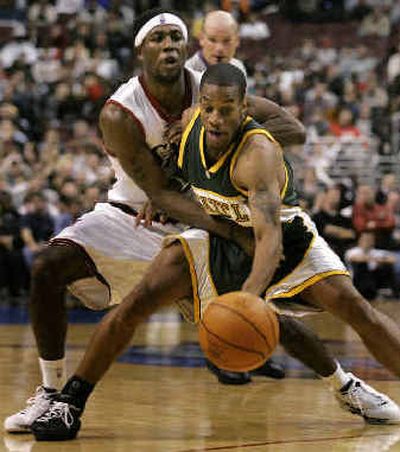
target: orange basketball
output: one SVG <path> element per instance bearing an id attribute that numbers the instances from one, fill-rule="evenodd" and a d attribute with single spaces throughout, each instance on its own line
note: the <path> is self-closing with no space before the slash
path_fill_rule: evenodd
<path id="1" fill-rule="evenodd" d="M 199 340 L 201 347 L 207 358 L 219 368 L 230 371 L 243 372 L 252 370 L 261 366 L 272 354 L 279 341 L 279 323 L 275 312 L 260 298 L 245 292 L 231 292 L 218 297 L 211 300 L 204 311 L 203 316 L 199 324 Z"/>

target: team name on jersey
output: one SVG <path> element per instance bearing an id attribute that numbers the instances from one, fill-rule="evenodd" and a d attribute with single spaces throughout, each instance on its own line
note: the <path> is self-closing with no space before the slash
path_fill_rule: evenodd
<path id="1" fill-rule="evenodd" d="M 250 211 L 246 203 L 246 199 L 242 196 L 234 197 L 225 197 L 216 193 L 208 191 L 192 186 L 192 189 L 198 201 L 209 215 L 218 215 L 229 219 L 245 227 L 252 227 Z"/>

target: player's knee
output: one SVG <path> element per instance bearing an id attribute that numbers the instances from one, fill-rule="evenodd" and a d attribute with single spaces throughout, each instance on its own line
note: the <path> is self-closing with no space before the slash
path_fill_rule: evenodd
<path id="1" fill-rule="evenodd" d="M 74 263 L 73 249 L 67 246 L 63 247 L 49 245 L 42 250 L 34 261 L 31 272 L 32 282 L 40 284 L 55 285 L 66 284 L 66 280 L 69 269 Z"/>
<path id="2" fill-rule="evenodd" d="M 32 279 L 36 282 L 46 282 L 52 279 L 59 266 L 59 260 L 57 257 L 57 255 L 51 247 L 46 247 L 37 257 L 34 262 L 32 268 Z"/>

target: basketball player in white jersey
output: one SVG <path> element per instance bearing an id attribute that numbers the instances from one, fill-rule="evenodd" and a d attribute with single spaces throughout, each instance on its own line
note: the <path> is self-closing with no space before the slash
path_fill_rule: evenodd
<path id="1" fill-rule="evenodd" d="M 7 418 L 3 426 L 7 432 L 29 431 L 31 422 L 48 408 L 51 395 L 63 386 L 66 380 L 65 345 L 67 326 L 67 315 L 65 303 L 65 293 L 68 288 L 89 308 L 100 310 L 119 303 L 134 287 L 132 276 L 137 270 L 138 262 L 149 263 L 159 251 L 165 234 L 181 231 L 183 226 L 154 222 L 149 229 L 141 225 L 136 227 L 135 216 L 147 199 L 147 195 L 181 221 L 210 231 L 248 247 L 249 240 L 239 229 L 215 220 L 209 216 L 196 204 L 169 187 L 169 182 L 159 162 L 168 160 L 169 149 L 164 143 L 164 131 L 170 123 L 179 118 L 183 110 L 195 103 L 198 89 L 199 74 L 184 68 L 188 35 L 186 26 L 177 15 L 153 10 L 136 19 L 134 30 L 134 44 L 143 67 L 142 75 L 131 79 L 120 87 L 108 101 L 101 114 L 100 124 L 115 172 L 117 181 L 108 193 L 108 203 L 98 203 L 93 211 L 83 216 L 72 226 L 67 228 L 57 236 L 36 260 L 33 269 L 30 307 L 32 324 L 38 349 L 43 382 L 24 410 Z M 259 110 L 271 119 L 270 129 L 278 139 L 294 143 L 305 139 L 301 126 L 274 103 L 256 103 Z"/>

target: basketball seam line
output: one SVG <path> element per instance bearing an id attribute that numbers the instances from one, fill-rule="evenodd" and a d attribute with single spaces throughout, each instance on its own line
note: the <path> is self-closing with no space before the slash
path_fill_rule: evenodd
<path id="1" fill-rule="evenodd" d="M 269 343 L 266 337 L 258 328 L 258 327 L 251 322 L 244 316 L 240 313 L 230 307 L 225 305 L 221 303 L 218 303 L 219 306 L 237 315 L 238 316 L 253 328 L 264 340 L 266 344 L 269 348 L 271 348 Z M 211 302 L 208 307 L 211 307 L 214 303 L 215 302 Z"/>
<path id="2" fill-rule="evenodd" d="M 265 354 L 260 351 L 259 351 L 252 349 L 248 349 L 244 347 L 230 342 L 225 339 L 207 328 L 207 327 L 201 319 L 201 323 L 204 328 L 207 332 L 208 333 L 217 338 L 222 342 L 230 346 L 238 349 L 239 350 L 258 355 L 265 359 Z"/>

